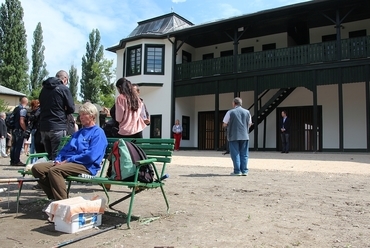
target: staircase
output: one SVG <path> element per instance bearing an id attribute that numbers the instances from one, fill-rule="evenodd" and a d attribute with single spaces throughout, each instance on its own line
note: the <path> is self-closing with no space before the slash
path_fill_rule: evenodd
<path id="1" fill-rule="evenodd" d="M 277 106 L 282 102 L 293 92 L 295 88 L 282 88 L 273 95 L 270 100 L 259 109 L 257 119 L 254 115 L 252 118 L 252 122 L 255 124 L 250 127 L 249 132 L 251 132 L 254 130 L 254 126 L 258 125 L 267 118 L 267 117 L 272 111 L 276 109 Z M 258 98 L 260 100 L 262 96 Z M 249 108 L 249 109 L 253 107 L 253 105 Z"/>

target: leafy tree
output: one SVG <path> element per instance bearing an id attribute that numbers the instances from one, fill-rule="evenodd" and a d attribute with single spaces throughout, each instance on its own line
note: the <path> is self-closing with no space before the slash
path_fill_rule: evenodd
<path id="1" fill-rule="evenodd" d="M 10 105 L 5 101 L 6 100 L 0 99 L 0 112 L 9 112 L 10 110 L 8 106 Z"/>
<path id="2" fill-rule="evenodd" d="M 26 33 L 23 20 L 23 9 L 19 0 L 5 0 L 5 3 L 2 3 L 0 9 L 0 76 L 0 81 L 2 85 L 17 91 L 27 92 L 28 78 L 28 73 L 27 75 L 29 60 L 28 62 L 27 56 Z"/>
<path id="3" fill-rule="evenodd" d="M 79 77 L 77 72 L 77 68 L 72 65 L 69 71 L 69 88 L 75 102 L 76 100 L 77 102 L 77 93 Z"/>
<path id="4" fill-rule="evenodd" d="M 48 76 L 48 72 L 46 69 L 46 64 L 44 61 L 44 55 L 45 47 L 43 44 L 43 32 L 42 27 L 40 22 L 39 22 L 33 34 L 32 57 L 32 68 L 30 78 L 30 85 L 29 90 L 33 93 L 32 91 L 41 88 L 42 84 L 42 81 Z"/>
<path id="5" fill-rule="evenodd" d="M 89 100 L 94 103 L 99 103 L 100 84 L 100 80 L 96 79 L 99 75 L 97 74 L 98 70 L 93 70 L 94 63 L 100 63 L 103 58 L 103 47 L 100 43 L 100 33 L 98 29 L 93 29 L 89 36 L 89 41 L 86 46 L 86 54 L 82 58 L 82 74 L 80 84 L 81 82 L 81 91 L 80 95 L 83 99 L 83 101 Z"/>
<path id="6" fill-rule="evenodd" d="M 95 82 L 100 85 L 99 105 L 100 104 L 109 108 L 113 106 L 115 99 L 115 89 L 114 85 L 112 81 L 114 78 L 115 74 L 115 70 L 113 67 L 113 60 L 109 60 L 104 58 L 100 63 L 95 63 L 92 68 L 94 72 L 97 76 L 95 79 Z"/>

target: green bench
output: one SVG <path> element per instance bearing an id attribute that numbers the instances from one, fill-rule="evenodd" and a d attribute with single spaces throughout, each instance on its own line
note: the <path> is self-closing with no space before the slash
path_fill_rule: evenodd
<path id="1" fill-rule="evenodd" d="M 166 178 L 166 165 L 171 162 L 173 150 L 174 150 L 174 139 L 162 139 L 156 138 L 148 139 L 122 138 L 125 140 L 133 142 L 142 148 L 147 155 L 148 159 L 139 161 L 136 164 L 136 171 L 134 181 L 130 182 L 111 180 L 106 177 L 106 172 L 109 165 L 108 157 L 111 153 L 114 142 L 118 140 L 118 138 L 108 138 L 108 145 L 105 151 L 104 159 L 101 170 L 96 177 L 91 178 L 87 178 L 75 176 L 70 176 L 66 178 L 67 184 L 67 195 L 69 195 L 72 182 L 88 183 L 101 185 L 107 197 L 108 204 L 110 201 L 109 193 L 106 187 L 107 184 L 113 185 L 126 186 L 130 188 L 131 192 L 114 202 L 109 204 L 109 208 L 115 210 L 113 206 L 131 197 L 129 208 L 127 215 L 127 225 L 130 229 L 130 224 L 134 200 L 136 194 L 144 190 L 149 189 L 160 188 L 167 207 L 167 213 L 169 210 L 169 204 L 163 187 L 165 183 L 161 179 Z M 153 162 L 154 173 L 157 180 L 151 183 L 143 183 L 137 180 L 140 167 Z M 63 145 L 69 140 L 66 138 Z M 156 166 L 161 166 L 160 171 Z M 29 174 L 23 171 L 24 175 Z M 60 146 L 60 148 L 64 146 Z"/>

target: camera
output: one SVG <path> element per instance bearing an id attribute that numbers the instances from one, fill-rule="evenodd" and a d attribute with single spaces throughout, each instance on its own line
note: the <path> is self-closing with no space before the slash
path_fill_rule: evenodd
<path id="1" fill-rule="evenodd" d="M 23 132 L 23 139 L 24 137 L 27 141 L 28 140 L 31 134 L 31 130 L 29 129 L 27 129 L 27 130 Z"/>

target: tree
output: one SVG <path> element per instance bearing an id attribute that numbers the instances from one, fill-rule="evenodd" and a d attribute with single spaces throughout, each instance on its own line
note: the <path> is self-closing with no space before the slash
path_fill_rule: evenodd
<path id="1" fill-rule="evenodd" d="M 113 60 L 109 60 L 104 58 L 103 59 L 100 63 L 95 63 L 92 68 L 94 72 L 97 76 L 95 79 L 95 82 L 100 85 L 99 105 L 100 104 L 109 108 L 113 106 L 115 99 L 115 89 L 114 85 L 112 81 L 114 78 L 115 74 L 115 70 L 113 67 Z"/>
<path id="2" fill-rule="evenodd" d="M 32 68 L 30 78 L 30 86 L 29 88 L 31 92 L 38 89 L 42 87 L 42 81 L 48 76 L 48 72 L 46 69 L 46 64 L 44 61 L 44 55 L 45 47 L 43 44 L 43 32 L 42 27 L 40 22 L 39 22 L 33 34 L 32 56 Z"/>
<path id="3" fill-rule="evenodd" d="M 0 99 L 0 112 L 9 112 L 10 110 L 8 106 L 9 106 L 8 102 L 4 101 L 6 100 Z"/>
<path id="4" fill-rule="evenodd" d="M 79 77 L 77 73 L 77 68 L 72 65 L 69 71 L 69 88 L 75 102 L 76 100 L 77 102 L 77 89 L 78 85 Z"/>
<path id="5" fill-rule="evenodd" d="M 2 85 L 17 91 L 27 92 L 28 78 L 28 73 L 27 75 L 29 60 L 28 62 L 27 56 L 26 33 L 23 20 L 23 9 L 19 0 L 5 0 L 5 3 L 1 4 L 0 11 L 0 56 L 1 60 L 0 65 L 0 81 Z"/>
<path id="6" fill-rule="evenodd" d="M 98 70 L 93 70 L 94 63 L 100 63 L 103 58 L 103 47 L 100 43 L 100 33 L 98 29 L 93 29 L 89 36 L 89 41 L 86 46 L 86 54 L 82 58 L 82 74 L 80 84 L 81 82 L 81 91 L 80 95 L 84 101 L 89 100 L 93 103 L 99 103 L 100 83 L 98 79 L 97 81 L 98 73 L 97 75 Z"/>

